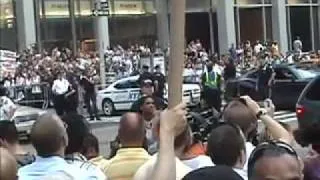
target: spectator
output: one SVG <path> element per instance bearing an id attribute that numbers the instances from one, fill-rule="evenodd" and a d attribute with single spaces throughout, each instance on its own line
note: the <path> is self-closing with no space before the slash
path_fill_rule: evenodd
<path id="1" fill-rule="evenodd" d="M 17 164 L 14 158 L 9 152 L 7 149 L 0 147 L 0 179 L 3 180 L 14 180 L 18 179 L 17 176 Z"/>
<path id="2" fill-rule="evenodd" d="M 54 107 L 56 111 L 56 113 L 60 116 L 62 116 L 64 114 L 65 108 L 65 94 L 67 93 L 70 86 L 70 84 L 68 80 L 66 80 L 65 73 L 61 72 L 60 72 L 57 79 L 53 82 L 52 91 L 55 96 L 54 99 Z"/>
<path id="3" fill-rule="evenodd" d="M 104 158 L 103 156 L 99 155 L 100 151 L 99 150 L 99 144 L 98 140 L 94 135 L 90 133 L 85 139 L 84 142 L 81 154 L 82 154 L 92 163 L 98 167 L 103 171 L 104 170 L 104 166 L 105 168 L 109 162 L 109 161 Z"/>
<path id="4" fill-rule="evenodd" d="M 216 166 L 214 167 L 208 167 L 196 170 L 191 172 L 182 179 L 183 180 L 242 180 L 241 176 L 240 176 L 235 172 L 233 171 L 231 167 L 225 166 Z"/>
<path id="5" fill-rule="evenodd" d="M 109 178 L 113 180 L 123 179 L 128 179 L 128 180 L 132 179 L 134 175 L 141 165 L 142 165 L 151 157 L 148 153 L 143 147 L 145 136 L 145 132 L 144 123 L 140 115 L 135 113 L 127 113 L 122 116 L 120 122 L 118 134 L 121 146 L 121 147 L 117 152 L 115 156 L 111 159 L 108 166 L 104 168 L 104 172 Z"/>
<path id="6" fill-rule="evenodd" d="M 155 96 L 160 98 L 163 99 L 165 87 L 165 77 L 162 73 L 161 71 L 161 67 L 158 65 L 156 66 L 155 67 L 156 72 L 154 74 L 154 78 L 155 90 L 154 94 Z"/>
<path id="7" fill-rule="evenodd" d="M 270 142 L 266 142 L 259 145 L 256 148 L 252 153 L 249 159 L 248 166 L 248 175 L 249 179 L 267 179 L 271 177 L 274 179 L 288 180 L 292 179 L 303 180 L 303 175 L 300 161 L 298 156 L 294 149 L 289 145 L 281 141 L 272 141 Z"/>
<path id="8" fill-rule="evenodd" d="M 94 120 L 94 117 L 96 117 L 96 120 L 100 120 L 100 119 L 96 105 L 96 97 L 95 86 L 94 88 L 95 83 L 92 78 L 92 74 L 91 74 L 87 71 L 85 76 L 81 76 L 80 79 L 80 84 L 83 88 L 85 92 L 84 96 L 85 104 L 87 108 L 88 112 L 90 116 L 90 120 Z"/>
<path id="9" fill-rule="evenodd" d="M 18 132 L 14 123 L 15 122 L 9 121 L 0 121 L 0 147 L 3 147 L 7 149 L 15 158 L 17 162 L 18 168 L 22 167 L 26 165 L 30 164 L 35 161 L 35 156 L 25 151 L 21 145 L 19 143 L 18 136 Z"/>
<path id="10" fill-rule="evenodd" d="M 6 120 L 10 120 L 11 121 L 17 108 L 15 104 L 13 103 L 11 99 L 7 97 L 7 90 L 4 86 L 0 85 L 0 121 Z"/>
<path id="11" fill-rule="evenodd" d="M 68 135 L 69 141 L 68 145 L 65 150 L 65 158 L 67 162 L 71 164 L 80 168 L 86 175 L 88 177 L 96 179 L 105 179 L 105 176 L 101 170 L 93 164 L 88 161 L 86 157 L 81 154 L 85 138 L 89 135 L 90 131 L 87 122 L 84 117 L 75 113 L 70 113 L 63 116 L 62 120 L 66 123 L 67 127 L 66 131 Z"/>
<path id="12" fill-rule="evenodd" d="M 151 73 L 149 71 L 149 66 L 147 65 L 143 65 L 142 69 L 142 73 L 141 73 L 139 78 L 138 80 L 140 87 L 142 87 L 144 82 L 147 80 L 151 80 L 149 81 L 153 82 L 153 77 Z"/>
<path id="13" fill-rule="evenodd" d="M 241 129 L 244 134 L 246 141 L 246 155 L 248 159 L 252 152 L 255 148 L 254 144 L 256 144 L 257 128 L 258 124 L 257 123 L 257 119 L 260 119 L 264 125 L 268 128 L 274 139 L 283 141 L 287 143 L 292 143 L 292 137 L 287 130 L 282 127 L 278 122 L 274 120 L 268 115 L 266 110 L 260 108 L 258 104 L 249 97 L 245 96 L 240 98 L 239 100 L 233 101 L 228 104 L 222 116 L 223 116 L 224 121 L 238 125 Z M 247 160 L 243 170 L 247 172 L 247 164 L 248 160 Z M 273 107 L 275 106 L 270 106 Z"/>
<path id="14" fill-rule="evenodd" d="M 159 135 L 160 143 L 158 156 L 154 157 L 146 163 L 141 167 L 139 169 L 134 178 L 134 180 L 150 180 L 148 179 L 157 180 L 161 180 L 165 179 L 167 180 L 180 179 L 186 174 L 191 171 L 184 168 L 186 167 L 175 157 L 174 148 L 174 137 L 182 133 L 185 128 L 187 123 L 186 120 L 186 104 L 180 104 L 170 110 L 167 110 L 161 113 L 159 121 L 160 123 L 160 131 Z"/>
<path id="15" fill-rule="evenodd" d="M 68 143 L 68 136 L 66 132 L 65 125 L 57 115 L 51 114 L 45 114 L 39 117 L 39 118 L 34 124 L 31 131 L 31 140 L 32 144 L 36 150 L 38 155 L 33 163 L 25 166 L 19 169 L 18 173 L 19 179 L 26 180 L 40 179 L 45 176 L 55 173 L 60 172 L 64 172 L 68 174 L 75 179 L 84 179 L 88 177 L 83 174 L 80 168 L 70 164 L 66 162 L 63 158 L 65 149 Z"/>
<path id="16" fill-rule="evenodd" d="M 156 163 L 158 160 L 157 158 L 158 154 L 155 154 L 144 164 L 140 167 L 136 174 L 134 179 L 136 180 L 151 179 L 152 174 L 153 170 L 157 165 Z M 161 149 L 161 136 L 162 132 L 161 127 L 161 121 L 165 119 L 163 118 L 162 118 L 160 113 L 160 120 L 159 117 L 159 113 L 153 120 L 153 131 L 152 133 L 154 137 L 158 140 L 157 145 L 158 148 L 159 146 L 159 152 Z M 175 158 L 176 162 L 176 179 L 178 180 L 182 179 L 185 175 L 191 171 L 192 169 L 187 166 L 181 162 L 178 158 Z M 184 127 L 180 127 L 178 132 L 175 133 L 175 137 L 179 135 L 185 130 L 186 126 L 186 124 Z M 171 119 L 171 120 L 175 121 L 172 119 Z"/>
<path id="17" fill-rule="evenodd" d="M 207 153 L 211 158 L 213 162 L 217 165 L 225 165 L 233 168 L 235 172 L 236 172 L 245 180 L 247 180 L 247 173 L 242 170 L 245 164 L 246 160 L 246 152 L 244 139 L 241 130 L 237 126 L 226 124 L 228 125 L 223 125 L 212 130 L 212 131 L 208 140 L 208 146 Z"/>
<path id="18" fill-rule="evenodd" d="M 193 144 L 193 139 L 191 129 L 188 125 L 184 132 L 177 136 L 175 140 L 175 151 L 178 158 L 187 166 L 194 170 L 209 166 L 214 166 L 213 162 L 212 161 L 209 156 L 203 155 L 198 155 L 189 153 L 191 148 Z"/>

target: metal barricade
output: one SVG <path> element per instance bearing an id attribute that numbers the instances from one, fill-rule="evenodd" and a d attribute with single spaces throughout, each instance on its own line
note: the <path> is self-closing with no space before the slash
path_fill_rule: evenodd
<path id="1" fill-rule="evenodd" d="M 15 103 L 17 103 L 21 105 L 35 107 L 39 108 L 46 109 L 49 107 L 51 98 L 51 89 L 49 83 L 42 83 L 40 84 L 24 85 L 7 87 L 8 91 L 8 96 L 12 99 L 13 99 Z"/>

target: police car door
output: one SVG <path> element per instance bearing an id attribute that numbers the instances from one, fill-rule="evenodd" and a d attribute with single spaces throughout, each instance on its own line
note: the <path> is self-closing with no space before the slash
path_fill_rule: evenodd
<path id="1" fill-rule="evenodd" d="M 294 96 L 294 90 L 292 84 L 293 86 L 295 75 L 287 68 L 275 68 L 275 73 L 276 73 L 273 87 L 272 88 L 272 99 L 274 102 L 274 104 L 282 106 L 286 106 L 292 102 L 292 100 L 291 100 Z"/>
<path id="2" fill-rule="evenodd" d="M 115 90 L 112 93 L 112 99 L 114 103 L 116 109 L 119 110 L 127 110 L 126 107 L 130 105 L 127 105 L 130 103 L 129 98 L 130 83 L 129 80 L 124 80 L 126 81 L 121 81 L 114 86 Z"/>
<path id="3" fill-rule="evenodd" d="M 131 108 L 132 104 L 140 98 L 140 93 L 141 95 L 140 90 L 138 80 L 129 80 L 130 87 L 129 90 L 129 100 L 130 104 L 128 108 L 129 109 Z"/>

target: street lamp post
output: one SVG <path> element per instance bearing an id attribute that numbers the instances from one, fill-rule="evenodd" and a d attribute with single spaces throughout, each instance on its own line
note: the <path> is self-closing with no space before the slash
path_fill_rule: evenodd
<path id="1" fill-rule="evenodd" d="M 170 27 L 170 53 L 168 79 L 168 92 L 169 108 L 173 108 L 176 105 L 181 102 L 182 98 L 182 80 L 183 80 L 182 76 L 184 64 L 184 56 L 185 34 L 185 8 L 186 4 L 185 0 L 171 0 Z"/>
<path id="2" fill-rule="evenodd" d="M 92 10 L 92 15 L 96 17 L 96 46 L 99 52 L 100 62 L 100 77 L 101 83 L 103 86 L 106 82 L 105 67 L 105 57 L 104 59 L 105 51 L 110 47 L 109 30 L 108 18 L 109 14 L 109 4 L 108 0 L 96 0 L 95 3 L 95 7 L 93 11 Z"/>

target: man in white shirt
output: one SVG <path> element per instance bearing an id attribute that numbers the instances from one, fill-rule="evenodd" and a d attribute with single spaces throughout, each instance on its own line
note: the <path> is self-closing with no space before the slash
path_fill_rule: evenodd
<path id="1" fill-rule="evenodd" d="M 61 73 L 57 76 L 59 77 L 53 82 L 52 91 L 54 95 L 54 107 L 56 111 L 56 113 L 60 116 L 62 116 L 64 113 L 64 108 L 66 103 L 65 102 L 65 95 L 68 91 L 70 86 L 70 84 L 67 79 L 66 81 L 65 74 L 66 73 Z"/>
<path id="2" fill-rule="evenodd" d="M 0 86 L 0 121 L 5 120 L 11 120 L 17 107 L 16 106 L 12 101 L 11 99 L 6 96 L 6 88 L 2 86 L 1 88 Z"/>
<path id="3" fill-rule="evenodd" d="M 42 179 L 47 176 L 62 172 L 72 177 L 72 179 L 82 180 L 89 179 L 94 179 L 89 176 L 78 167 L 68 163 L 64 159 L 64 151 L 68 143 L 68 138 L 66 130 L 63 123 L 60 118 L 56 115 L 52 114 L 43 114 L 39 119 L 39 121 L 36 121 L 32 128 L 31 135 L 31 141 L 36 150 L 38 155 L 33 163 L 29 165 L 23 167 L 18 170 L 18 178 L 22 180 L 33 180 Z"/>

